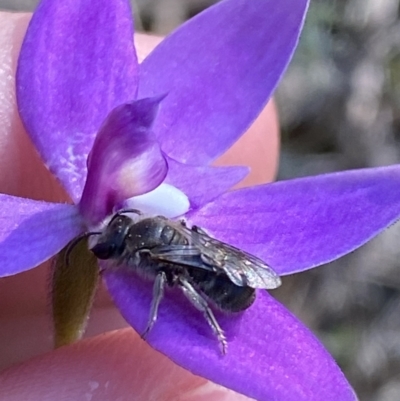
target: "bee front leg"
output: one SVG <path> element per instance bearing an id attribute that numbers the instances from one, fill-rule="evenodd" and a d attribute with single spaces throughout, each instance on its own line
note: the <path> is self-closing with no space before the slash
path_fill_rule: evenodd
<path id="1" fill-rule="evenodd" d="M 223 330 L 222 329 L 216 319 L 213 312 L 209 306 L 207 302 L 185 278 L 179 276 L 179 287 L 187 298 L 192 304 L 197 309 L 202 312 L 206 320 L 212 329 L 218 340 L 220 344 L 221 348 L 222 354 L 225 355 L 227 351 L 227 340 Z"/>
<path id="2" fill-rule="evenodd" d="M 165 285 L 167 280 L 165 272 L 160 271 L 162 272 L 158 273 L 155 279 L 153 287 L 153 296 L 152 301 L 149 318 L 145 331 L 142 333 L 141 338 L 144 339 L 150 331 L 154 325 L 157 319 L 158 311 L 159 306 L 164 294 Z"/>

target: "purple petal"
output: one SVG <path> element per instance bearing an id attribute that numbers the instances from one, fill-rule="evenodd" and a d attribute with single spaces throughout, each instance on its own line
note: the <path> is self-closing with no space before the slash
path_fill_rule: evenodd
<path id="1" fill-rule="evenodd" d="M 156 140 L 151 128 L 157 113 L 159 103 L 162 98 L 142 99 L 131 103 L 122 105 L 114 109 L 106 119 L 97 136 L 88 160 L 88 175 L 79 207 L 82 214 L 90 224 L 97 224 L 112 212 L 114 208 L 129 198 L 149 192 L 161 184 L 165 177 L 168 169 L 166 161 Z"/>
<path id="2" fill-rule="evenodd" d="M 163 150 L 171 157 L 182 162 L 197 165 L 204 164 L 216 158 L 226 150 L 244 133 L 266 104 L 285 69 L 296 46 L 307 6 L 307 0 L 224 0 L 189 21 L 164 40 L 140 65 L 139 97 L 146 97 L 161 93 L 169 93 L 162 105 L 159 118 L 155 125 L 155 130 L 161 141 Z"/>
<path id="3" fill-rule="evenodd" d="M 189 224 L 195 224 L 206 229 L 215 238 L 238 247 L 263 259 L 279 274 L 289 274 L 311 268 L 334 260 L 354 250 L 367 242 L 397 220 L 400 216 L 400 166 L 393 166 L 380 168 L 349 171 L 281 182 L 234 191 L 226 194 L 201 209 L 188 213 Z"/>
<path id="4" fill-rule="evenodd" d="M 228 355 L 222 356 L 218 347 L 218 343 L 200 312 L 196 311 L 177 291 L 167 293 L 160 307 L 158 319 L 147 339 L 152 346 L 166 355 L 176 363 L 196 374 L 258 400 L 311 401 L 355 401 L 354 393 L 336 364 L 314 336 L 292 315 L 266 292 L 260 292 L 254 305 L 242 314 L 236 315 L 218 315 L 218 321 L 225 330 L 228 338 Z M 133 275 L 121 272 L 107 272 L 105 277 L 108 288 L 126 320 L 141 334 L 144 330 L 148 318 L 152 294 L 151 283 L 144 283 Z"/>
<path id="5" fill-rule="evenodd" d="M 188 197 L 192 208 L 198 208 L 211 201 L 227 191 L 246 177 L 249 171 L 247 167 L 240 166 L 224 167 L 202 166 L 193 166 L 181 163 L 169 158 L 168 159 L 168 173 L 165 182 L 170 184 L 182 190 Z"/>
<path id="6" fill-rule="evenodd" d="M 17 91 L 19 111 L 29 134 L 45 162 L 62 183 L 75 202 L 79 200 L 85 180 L 86 170 L 86 158 L 92 146 L 95 134 L 108 113 L 116 106 L 134 99 L 137 91 L 137 60 L 133 42 L 133 30 L 130 7 L 127 0 L 112 1 L 106 0 L 42 0 L 31 20 L 20 54 L 17 75 Z"/>
<path id="7" fill-rule="evenodd" d="M 0 271 L 0 277 L 12 275 L 32 268 L 47 260 L 58 252 L 72 239 L 78 235 L 84 230 L 83 223 L 76 206 L 65 204 L 49 203 L 0 194 L 0 252 L 1 256 Z"/>

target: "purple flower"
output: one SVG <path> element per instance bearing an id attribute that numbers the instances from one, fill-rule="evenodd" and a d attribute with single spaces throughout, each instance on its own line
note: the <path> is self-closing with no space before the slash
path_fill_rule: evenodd
<path id="1" fill-rule="evenodd" d="M 400 216 L 400 197 L 395 189 L 400 183 L 398 166 L 333 174 L 229 191 L 247 173 L 243 167 L 216 168 L 208 165 L 233 144 L 262 110 L 280 78 L 295 48 L 308 0 L 225 0 L 188 22 L 169 36 L 139 66 L 132 41 L 133 33 L 128 1 L 43 0 L 32 18 L 20 55 L 17 79 L 17 90 L 19 111 L 32 140 L 49 168 L 63 184 L 75 205 L 48 203 L 0 194 L 2 224 L 0 234 L 1 276 L 12 275 L 34 267 L 58 253 L 68 242 L 83 232 L 96 228 L 119 207 L 135 205 L 173 218 L 184 215 L 189 222 L 204 228 L 218 239 L 239 247 L 263 259 L 281 275 L 303 271 L 333 260 L 359 247 L 395 221 Z M 230 342 L 228 354 L 222 357 L 205 321 L 184 301 L 169 293 L 163 301 L 156 326 L 147 338 L 152 346 L 194 373 L 260 400 L 355 400 L 353 391 L 331 357 L 309 331 L 266 292 L 260 292 L 254 305 L 240 316 L 217 316 Z M 152 287 L 127 273 L 107 271 L 103 276 L 115 302 L 128 322 L 140 333 L 147 323 Z"/>

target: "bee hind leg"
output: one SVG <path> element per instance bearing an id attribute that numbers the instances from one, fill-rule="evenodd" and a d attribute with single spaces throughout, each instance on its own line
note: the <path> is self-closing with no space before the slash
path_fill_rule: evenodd
<path id="1" fill-rule="evenodd" d="M 225 355 L 227 351 L 227 340 L 223 330 L 220 326 L 207 302 L 185 278 L 179 278 L 179 286 L 182 291 L 195 308 L 202 312 L 206 320 L 212 329 L 220 344 L 221 350 L 223 355 Z"/>
<path id="2" fill-rule="evenodd" d="M 167 280 L 165 273 L 161 271 L 156 277 L 153 286 L 153 295 L 151 307 L 148 322 L 145 331 L 140 335 L 143 340 L 151 330 L 155 323 L 157 319 L 158 311 L 159 306 L 164 294 L 165 285 Z"/>

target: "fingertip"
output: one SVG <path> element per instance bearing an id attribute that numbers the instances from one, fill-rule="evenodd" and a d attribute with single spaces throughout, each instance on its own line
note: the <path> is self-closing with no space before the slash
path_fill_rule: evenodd
<path id="1" fill-rule="evenodd" d="M 98 336 L 67 346 L 37 357 L 4 371 L 0 376 L 0 381 L 2 390 L 0 399 L 10 401 L 26 399 L 32 400 L 77 399 L 90 399 L 94 396 L 97 401 L 106 400 L 169 400 L 176 399 L 184 394 L 188 394 L 187 400 L 194 399 L 199 401 L 195 391 L 207 381 L 203 379 L 193 375 L 171 362 L 169 359 L 150 348 L 132 329 L 123 329 Z M 190 398 L 190 392 L 194 392 L 193 398 Z"/>
<path id="2" fill-rule="evenodd" d="M 140 33 L 135 33 L 134 42 L 139 62 L 140 64 L 148 54 L 164 39 L 160 36 Z"/>
<path id="3" fill-rule="evenodd" d="M 172 362 L 166 357 L 154 350 L 131 329 L 122 329 L 93 337 L 39 356 L 4 371 L 0 376 L 1 391 L 0 400 L 15 401 L 25 400 L 38 401 L 94 399 L 98 401 L 121 400 L 158 400 L 213 401 L 244 401 L 249 399 L 190 373 Z"/>

